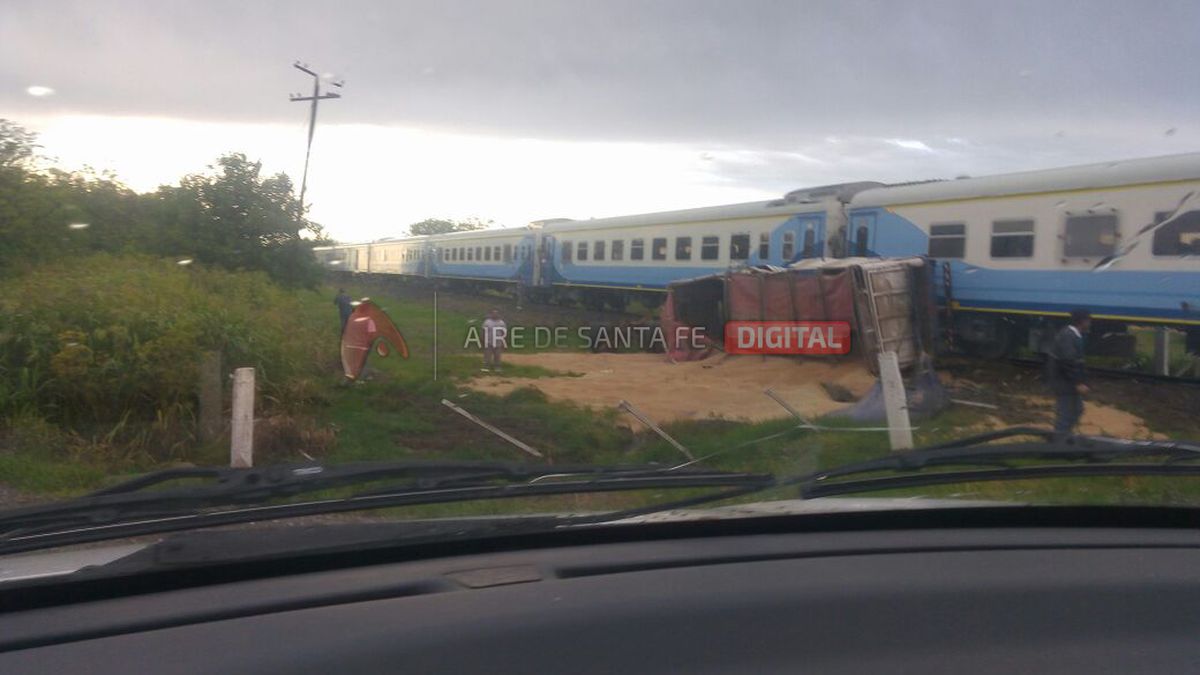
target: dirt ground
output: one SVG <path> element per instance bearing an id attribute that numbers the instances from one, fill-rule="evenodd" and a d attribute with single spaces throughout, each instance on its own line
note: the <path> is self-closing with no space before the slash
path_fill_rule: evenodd
<path id="1" fill-rule="evenodd" d="M 533 379 L 484 376 L 469 383 L 472 388 L 492 394 L 504 394 L 522 386 L 534 386 L 552 398 L 569 400 L 595 408 L 612 408 L 625 399 L 657 422 L 717 418 L 732 420 L 757 421 L 788 416 L 787 412 L 762 392 L 768 387 L 805 416 L 819 416 L 845 405 L 831 400 L 819 383 L 828 382 L 840 385 L 859 397 L 875 383 L 873 377 L 857 362 L 804 361 L 780 357 L 734 356 L 714 357 L 704 361 L 672 363 L 659 354 L 542 353 L 505 355 L 509 363 L 535 365 L 571 375 Z M 623 423 L 634 428 L 640 424 L 630 415 L 620 417 Z"/>
<path id="2" fill-rule="evenodd" d="M 820 384 L 824 382 L 840 385 L 857 397 L 868 392 L 875 380 L 859 362 L 806 361 L 782 357 L 726 356 L 695 362 L 671 363 L 659 354 L 542 353 L 505 355 L 509 363 L 541 366 L 564 375 L 531 379 L 484 375 L 470 382 L 469 387 L 486 393 L 505 394 L 519 387 L 534 386 L 553 399 L 566 400 L 599 409 L 612 408 L 625 399 L 658 422 L 715 418 L 756 421 L 786 417 L 788 413 L 762 392 L 769 387 L 805 417 L 817 417 L 847 405 L 832 400 Z M 999 372 L 986 372 L 977 377 L 942 374 L 951 396 L 1000 406 L 988 414 L 982 428 L 999 428 L 1016 424 L 1051 425 L 1053 420 L 1053 399 L 1039 391 L 1035 382 L 1020 383 L 1023 375 L 1019 372 L 998 382 Z M 1079 432 L 1140 439 L 1166 437 L 1153 431 L 1143 418 L 1110 403 L 1088 400 Z M 641 426 L 631 415 L 621 415 L 621 423 L 634 429 Z"/>

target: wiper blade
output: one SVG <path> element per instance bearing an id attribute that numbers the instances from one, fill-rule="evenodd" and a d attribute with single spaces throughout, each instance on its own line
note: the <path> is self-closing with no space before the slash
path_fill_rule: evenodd
<path id="1" fill-rule="evenodd" d="M 1140 475 L 1200 475 L 1200 466 L 1184 463 L 1200 459 L 1200 445 L 1181 441 L 1130 440 L 1096 436 L 1075 436 L 1059 440 L 1051 431 L 1032 427 L 1013 427 L 861 462 L 841 466 L 786 480 L 787 484 L 799 484 L 803 498 L 809 498 L 942 484 L 1071 476 Z M 1041 440 L 992 445 L 991 441 L 1028 436 Z M 946 471 L 925 471 L 944 467 L 981 467 L 972 470 Z M 852 477 L 882 472 L 900 474 L 856 479 Z M 1065 463 L 1044 465 L 1027 462 L 1057 460 Z M 1145 460 L 1160 457 L 1159 462 L 1117 460 Z"/>
<path id="2" fill-rule="evenodd" d="M 378 508 L 464 501 L 608 491 L 669 488 L 725 487 L 738 494 L 774 483 L 770 475 L 695 469 L 673 470 L 664 466 L 546 465 L 500 462 L 404 462 L 360 463 L 328 466 L 314 463 L 277 465 L 258 469 L 206 468 L 175 468 L 151 473 L 73 500 L 0 512 L 0 553 L 73 543 L 274 518 L 287 518 Z M 273 503 L 279 500 L 335 489 L 366 485 L 366 489 L 304 502 Z M 169 487 L 170 482 L 198 479 L 202 484 Z"/>

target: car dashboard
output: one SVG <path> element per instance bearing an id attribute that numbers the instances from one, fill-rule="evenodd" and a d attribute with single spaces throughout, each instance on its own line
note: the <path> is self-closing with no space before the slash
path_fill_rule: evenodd
<path id="1" fill-rule="evenodd" d="M 1024 509 L 947 510 L 936 514 L 862 514 L 623 526 L 455 545 L 418 547 L 297 565 L 295 560 L 260 561 L 253 567 L 167 569 L 140 577 L 45 583 L 0 592 L 0 673 L 175 673 L 538 672 L 604 673 L 847 672 L 1064 672 L 1193 671 L 1200 663 L 1200 536 L 1192 527 L 1194 515 L 1167 510 L 1123 511 Z"/>

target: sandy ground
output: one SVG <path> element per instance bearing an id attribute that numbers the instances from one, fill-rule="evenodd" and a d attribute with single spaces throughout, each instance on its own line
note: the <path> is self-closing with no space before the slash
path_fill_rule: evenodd
<path id="1" fill-rule="evenodd" d="M 1166 435 L 1150 431 L 1142 418 L 1114 407 L 1085 400 L 1084 411 L 1078 432 L 1087 435 L 1101 435 L 1124 438 L 1141 439 L 1168 439 Z M 1026 400 L 1032 405 L 1036 405 L 1048 411 L 1047 424 L 1052 424 L 1054 401 L 1049 396 L 1043 397 L 1030 396 Z"/>
<path id="2" fill-rule="evenodd" d="M 505 355 L 508 363 L 539 366 L 569 375 L 532 379 L 485 375 L 470 382 L 469 387 L 486 393 L 504 394 L 521 387 L 534 386 L 553 399 L 567 400 L 598 409 L 615 407 L 622 400 L 627 400 L 657 422 L 717 418 L 752 421 L 780 418 L 789 415 L 762 391 L 769 387 L 805 417 L 817 417 L 847 405 L 832 400 L 820 385 L 821 381 L 841 385 L 858 397 L 868 392 L 875 380 L 859 362 L 806 361 L 785 357 L 721 356 L 698 362 L 671 363 L 659 354 L 542 353 Z M 1165 437 L 1150 431 L 1142 418 L 1117 408 L 1087 400 L 1079 433 L 1143 439 Z M 1054 404 L 1050 396 L 1022 395 L 1014 408 L 989 416 L 977 431 L 1017 424 L 1052 425 Z M 620 422 L 634 429 L 641 426 L 631 415 L 620 415 Z M 952 388 L 961 383 L 958 378 L 942 378 Z M 987 385 L 976 381 L 974 388 Z"/>
<path id="3" fill-rule="evenodd" d="M 625 399 L 657 422 L 715 418 L 756 421 L 789 416 L 787 412 L 762 392 L 769 387 L 804 416 L 817 416 L 846 405 L 831 400 L 819 382 L 837 383 L 859 397 L 875 383 L 871 375 L 857 362 L 800 361 L 789 357 L 719 356 L 696 362 L 671 363 L 659 354 L 541 353 L 505 355 L 509 363 L 533 365 L 582 376 L 549 377 L 533 379 L 484 376 L 469 383 L 474 390 L 501 395 L 520 387 L 534 386 L 552 398 L 569 400 L 595 408 L 612 408 Z M 620 419 L 632 427 L 640 424 L 626 414 Z"/>

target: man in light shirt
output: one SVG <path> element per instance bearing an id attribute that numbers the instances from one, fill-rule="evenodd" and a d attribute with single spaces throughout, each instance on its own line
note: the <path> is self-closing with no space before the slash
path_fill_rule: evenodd
<path id="1" fill-rule="evenodd" d="M 493 308 L 489 311 L 488 316 L 483 323 L 484 371 L 494 370 L 499 373 L 501 362 L 501 354 L 506 345 L 507 327 L 505 321 L 501 318 L 497 309 Z"/>

